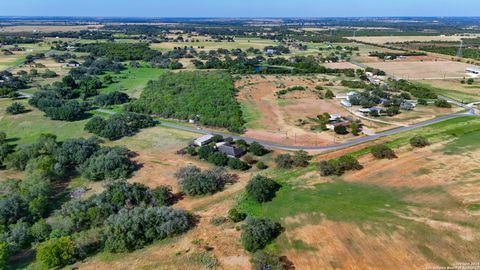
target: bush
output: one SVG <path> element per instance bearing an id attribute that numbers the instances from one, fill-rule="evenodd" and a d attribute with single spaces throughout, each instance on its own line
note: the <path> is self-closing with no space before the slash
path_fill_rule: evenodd
<path id="1" fill-rule="evenodd" d="M 282 154 L 278 156 L 277 157 L 275 160 L 277 167 L 284 169 L 288 169 L 292 168 L 295 162 L 291 156 L 292 155 L 286 154 Z"/>
<path id="2" fill-rule="evenodd" d="M 250 260 L 252 264 L 252 270 L 284 270 L 289 269 L 283 264 L 278 256 L 272 255 L 271 255 L 260 250 L 255 252 L 252 256 L 251 260 Z"/>
<path id="3" fill-rule="evenodd" d="M 118 214 L 110 216 L 105 222 L 104 227 L 104 231 L 105 246 L 106 250 L 113 252 L 129 252 L 141 248 L 155 240 L 165 239 L 165 238 L 180 234 L 185 232 L 193 226 L 192 218 L 188 213 L 183 210 L 179 210 L 167 207 L 155 208 L 140 208 L 138 207 L 131 210 L 123 209 Z"/>
<path id="4" fill-rule="evenodd" d="M 24 113 L 26 109 L 24 105 L 20 103 L 16 102 L 15 102 L 6 108 L 6 113 L 14 115 Z"/>
<path id="5" fill-rule="evenodd" d="M 41 266 L 48 269 L 52 268 L 61 267 L 69 264 L 75 262 L 75 246 L 73 241 L 70 237 L 66 236 L 67 237 L 55 238 L 42 243 L 37 247 L 36 256 L 37 261 L 41 264 Z"/>
<path id="6" fill-rule="evenodd" d="M 267 169 L 268 167 L 264 162 L 260 161 L 256 163 L 256 167 L 261 170 Z"/>
<path id="7" fill-rule="evenodd" d="M 359 163 L 357 159 L 352 156 L 343 156 L 337 159 L 333 159 L 326 161 L 321 161 L 318 166 L 319 171 L 321 176 L 329 176 L 334 175 L 341 176 L 345 171 L 354 170 L 359 170 L 363 168 Z"/>
<path id="8" fill-rule="evenodd" d="M 227 218 L 219 216 L 216 216 L 211 219 L 210 220 L 210 224 L 214 225 L 215 226 L 219 226 L 223 224 L 228 221 Z"/>
<path id="9" fill-rule="evenodd" d="M 266 245 L 278 236 L 281 232 L 281 228 L 280 224 L 271 221 L 267 219 L 262 218 L 258 218 L 250 216 L 246 218 L 245 223 L 241 227 L 241 241 L 244 247 L 247 251 L 254 252 L 265 247 Z"/>
<path id="10" fill-rule="evenodd" d="M 275 194 L 281 186 L 273 180 L 263 176 L 255 175 L 249 182 L 246 187 L 247 194 L 256 200 L 256 201 L 261 203 L 269 201 L 275 197 Z"/>
<path id="11" fill-rule="evenodd" d="M 208 162 L 213 164 L 217 166 L 226 166 L 229 160 L 229 159 L 226 154 L 219 152 L 213 152 L 208 158 Z"/>
<path id="12" fill-rule="evenodd" d="M 101 228 L 94 228 L 87 230 L 83 231 L 73 234 L 72 236 L 75 246 L 77 257 L 84 258 L 100 249 L 103 245 L 103 241 Z"/>
<path id="13" fill-rule="evenodd" d="M 435 104 L 435 106 L 442 108 L 451 108 L 452 106 L 449 102 L 443 99 L 437 99 L 434 104 Z"/>
<path id="14" fill-rule="evenodd" d="M 51 231 L 51 227 L 50 226 L 45 220 L 46 219 L 41 219 L 34 224 L 33 224 L 30 230 L 32 236 L 35 242 L 40 242 L 44 241 L 48 239 Z"/>
<path id="15" fill-rule="evenodd" d="M 155 201 L 155 205 L 160 207 L 161 206 L 167 206 L 172 204 L 174 199 L 174 195 L 172 192 L 172 188 L 169 186 L 165 186 L 163 185 L 156 188 L 151 191 L 153 197 Z"/>
<path id="16" fill-rule="evenodd" d="M 340 135 L 344 135 L 348 134 L 348 131 L 346 127 L 342 125 L 339 125 L 334 127 L 334 131 L 335 133 Z"/>
<path id="17" fill-rule="evenodd" d="M 394 152 L 391 148 L 386 145 L 382 144 L 378 145 L 376 145 L 372 147 L 371 152 L 375 158 L 380 159 L 391 159 L 396 158 L 396 156 Z"/>
<path id="18" fill-rule="evenodd" d="M 228 167 L 232 169 L 237 170 L 245 171 L 249 169 L 251 167 L 247 164 L 249 163 L 244 162 L 241 160 L 237 158 L 229 158 L 228 161 Z"/>
<path id="19" fill-rule="evenodd" d="M 294 162 L 294 166 L 299 167 L 306 167 L 309 165 L 309 161 L 310 161 L 312 157 L 308 155 L 309 154 L 305 151 L 298 151 L 294 154 L 293 158 Z"/>
<path id="20" fill-rule="evenodd" d="M 253 154 L 257 156 L 262 156 L 268 153 L 268 150 L 266 149 L 260 144 L 256 142 L 253 142 L 250 146 L 248 150 Z"/>
<path id="21" fill-rule="evenodd" d="M 241 212 L 236 208 L 231 208 L 228 213 L 228 218 L 232 221 L 236 223 L 239 222 L 243 221 L 248 216 L 245 213 Z"/>
<path id="22" fill-rule="evenodd" d="M 427 100 L 423 99 L 418 99 L 418 101 L 417 101 L 419 105 L 423 105 L 424 106 L 428 105 L 428 104 Z"/>
<path id="23" fill-rule="evenodd" d="M 0 242 L 0 269 L 7 269 L 9 258 L 9 251 L 8 244 L 4 242 Z"/>
<path id="24" fill-rule="evenodd" d="M 429 142 L 425 137 L 419 136 L 415 136 L 410 139 L 410 144 L 412 147 L 416 147 L 420 148 L 425 147 L 431 144 Z"/>
<path id="25" fill-rule="evenodd" d="M 213 194 L 219 191 L 223 190 L 224 186 L 228 183 L 233 182 L 234 178 L 233 176 L 227 173 L 221 168 L 216 168 L 209 170 L 202 171 L 196 167 L 192 166 L 187 166 L 189 167 L 180 168 L 175 174 L 178 180 L 179 185 L 182 191 L 186 194 L 190 196 L 200 196 L 209 194 Z"/>
<path id="26" fill-rule="evenodd" d="M 203 145 L 205 146 L 201 146 L 198 151 L 198 156 L 199 154 L 200 159 L 207 160 L 208 160 L 211 155 L 216 152 L 215 148 L 213 146 L 209 145 Z"/>

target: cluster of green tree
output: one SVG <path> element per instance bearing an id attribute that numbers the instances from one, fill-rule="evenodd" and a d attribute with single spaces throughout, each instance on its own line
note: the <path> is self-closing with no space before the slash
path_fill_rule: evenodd
<path id="1" fill-rule="evenodd" d="M 85 130 L 104 138 L 111 140 L 116 140 L 126 136 L 131 136 L 138 132 L 140 129 L 145 128 L 151 127 L 155 125 L 155 123 L 152 117 L 148 115 L 130 112 L 120 112 L 122 113 L 117 113 L 111 116 L 107 119 L 99 116 L 96 116 L 89 120 L 85 126 Z"/>
<path id="2" fill-rule="evenodd" d="M 284 169 L 289 169 L 295 167 L 307 167 L 312 157 L 308 155 L 309 154 L 305 151 L 297 151 L 293 156 L 289 154 L 282 154 L 277 156 L 275 160 L 277 167 Z"/>
<path id="3" fill-rule="evenodd" d="M 373 74 L 374 75 L 381 76 L 385 76 L 386 74 L 383 70 L 375 69 L 376 68 L 367 67 L 365 70 L 365 72 L 369 72 Z"/>
<path id="4" fill-rule="evenodd" d="M 69 59 L 76 59 L 77 57 L 76 55 L 68 52 L 67 53 L 57 54 L 50 54 L 49 57 L 53 59 L 55 62 L 60 63 L 64 63 Z"/>
<path id="5" fill-rule="evenodd" d="M 126 178 L 137 166 L 130 160 L 131 154 L 127 149 L 116 147 L 100 147 L 98 139 L 70 139 L 59 143 L 54 135 L 43 134 L 35 143 L 24 145 L 13 151 L 13 147 L 7 144 L 6 136 L 2 132 L 1 158 L 8 168 L 23 171 L 23 180 L 8 179 L 0 183 L 0 242 L 7 247 L 5 251 L 9 254 L 13 255 L 25 248 L 29 248 L 32 242 L 38 243 L 48 239 L 70 235 L 77 231 L 78 227 L 74 227 L 75 224 L 84 224 L 84 220 L 77 223 L 72 221 L 94 215 L 99 218 L 96 222 L 103 222 L 107 216 L 100 216 L 114 208 L 110 204 L 98 210 L 79 209 L 70 220 L 66 217 L 54 217 L 47 222 L 46 220 L 56 207 L 65 194 L 57 191 L 59 186 L 63 186 L 62 182 L 76 175 L 75 172 L 82 173 L 85 177 L 94 180 Z M 168 190 L 152 191 L 148 201 L 162 206 L 172 198 Z M 121 190 L 112 201 L 119 203 L 120 195 L 125 196 L 129 195 L 125 190 Z M 135 193 L 130 196 L 137 198 Z M 100 204 L 94 202 L 91 206 Z"/>
<path id="6" fill-rule="evenodd" d="M 415 97 L 425 99 L 436 99 L 437 95 L 433 89 L 429 87 L 424 86 L 417 84 L 412 83 L 406 80 L 389 80 L 389 87 L 394 90 L 400 90 L 408 92 Z"/>
<path id="7" fill-rule="evenodd" d="M 94 43 L 84 44 L 78 47 L 76 51 L 83 52 L 87 52 L 91 54 L 95 57 L 105 57 L 119 61 L 125 61 L 140 60 L 149 61 L 155 57 L 160 56 L 161 52 L 151 49 L 148 44 L 144 43 L 119 43 L 107 42 L 105 43 Z"/>
<path id="8" fill-rule="evenodd" d="M 423 56 L 427 55 L 426 53 L 413 51 L 408 51 L 400 53 L 384 52 L 375 51 L 373 52 L 369 52 L 369 55 L 375 57 L 386 60 L 394 60 L 400 57 L 413 56 Z"/>
<path id="9" fill-rule="evenodd" d="M 0 71 L 0 97 L 13 98 L 18 96 L 18 93 L 16 91 L 27 88 L 29 78 L 22 76 L 15 76 L 11 73 L 7 71 Z"/>
<path id="10" fill-rule="evenodd" d="M 102 107 L 106 107 L 112 105 L 117 105 L 126 103 L 130 101 L 130 97 L 125 93 L 117 91 L 116 91 L 105 94 L 99 95 L 95 97 L 95 104 Z"/>
<path id="11" fill-rule="evenodd" d="M 1 34 L 0 32 L 0 43 L 3 45 L 7 45 L 28 44 L 32 44 L 36 43 L 41 42 L 41 39 L 35 38 L 28 36 L 23 35 L 20 33 L 6 33 L 2 32 Z"/>
<path id="12" fill-rule="evenodd" d="M 224 168 L 217 167 L 213 169 L 202 171 L 197 167 L 193 166 L 189 166 L 178 169 L 175 175 L 178 180 L 178 183 L 182 191 L 189 196 L 202 196 L 216 193 L 223 190 L 226 184 L 232 183 L 236 180 L 234 176 L 225 172 Z"/>
<path id="13" fill-rule="evenodd" d="M 169 187 L 162 186 L 155 189 L 150 189 L 138 183 L 130 184 L 125 181 L 117 181 L 108 184 L 103 192 L 92 196 L 86 199 L 75 199 L 63 204 L 60 210 L 46 222 L 42 220 L 42 227 L 43 242 L 37 246 L 37 259 L 45 268 L 53 268 L 71 263 L 78 259 L 82 259 L 91 254 L 103 248 L 111 252 L 129 252 L 143 247 L 157 240 L 162 239 L 185 232 L 193 226 L 193 219 L 190 214 L 182 210 L 173 209 L 167 206 L 171 204 L 173 196 Z M 63 252 L 54 252 L 58 250 Z"/>
<path id="14" fill-rule="evenodd" d="M 290 48 L 289 50 L 288 46 L 279 45 L 277 46 L 268 46 L 264 47 L 264 51 L 265 53 L 272 52 L 271 54 L 275 55 L 288 54 L 290 53 Z"/>
<path id="15" fill-rule="evenodd" d="M 454 47 L 434 46 L 424 46 L 426 47 L 421 47 L 420 50 L 435 53 L 443 54 L 447 55 L 456 56 L 458 52 L 458 47 Z M 478 60 L 480 60 L 480 49 L 476 48 L 466 48 L 462 49 L 462 57 L 467 58 Z"/>
<path id="16" fill-rule="evenodd" d="M 361 81 L 343 80 L 341 81 L 341 85 L 346 87 L 358 89 L 364 89 L 368 87 L 368 84 L 364 83 L 366 82 Z"/>
<path id="17" fill-rule="evenodd" d="M 163 75 L 156 81 L 150 81 L 138 100 L 126 105 L 126 109 L 131 111 L 156 114 L 162 117 L 169 118 L 173 118 L 185 120 L 198 118 L 200 124 L 208 126 L 227 128 L 231 132 L 242 132 L 244 128 L 244 122 L 239 104 L 235 98 L 237 91 L 233 86 L 232 78 L 228 73 L 220 72 L 198 72 L 167 73 Z"/>
<path id="18" fill-rule="evenodd" d="M 82 119 L 85 117 L 85 112 L 91 107 L 85 102 L 81 102 L 81 103 L 76 100 L 71 100 L 60 98 L 56 93 L 56 91 L 40 91 L 35 93 L 31 99 L 29 100 L 29 104 L 39 109 L 45 113 L 45 116 L 50 118 L 53 120 L 57 120 L 74 121 Z"/>
<path id="19" fill-rule="evenodd" d="M 101 75 L 108 71 L 117 73 L 125 68 L 123 64 L 118 62 L 111 59 L 103 58 L 96 58 L 90 55 L 84 59 L 85 60 L 80 67 L 74 68 L 69 71 L 69 74 L 76 80 L 81 80 L 93 76 Z"/>
<path id="20" fill-rule="evenodd" d="M 321 176 L 327 176 L 336 175 L 338 176 L 343 175 L 344 172 L 351 170 L 359 170 L 363 168 L 360 164 L 357 159 L 352 156 L 347 155 L 336 159 L 325 160 L 321 161 L 318 165 L 318 169 Z"/>
<path id="21" fill-rule="evenodd" d="M 293 86 L 286 89 L 280 90 L 275 93 L 276 96 L 279 97 L 284 95 L 290 92 L 297 91 L 304 91 L 305 89 L 305 87 L 301 86 Z"/>

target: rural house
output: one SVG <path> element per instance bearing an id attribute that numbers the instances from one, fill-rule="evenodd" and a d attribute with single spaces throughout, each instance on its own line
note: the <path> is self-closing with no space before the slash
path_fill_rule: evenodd
<path id="1" fill-rule="evenodd" d="M 223 144 L 218 147 L 218 151 L 222 153 L 223 153 L 229 157 L 234 158 L 238 158 L 244 155 L 245 153 L 245 151 L 243 149 L 237 148 L 229 144 Z"/>

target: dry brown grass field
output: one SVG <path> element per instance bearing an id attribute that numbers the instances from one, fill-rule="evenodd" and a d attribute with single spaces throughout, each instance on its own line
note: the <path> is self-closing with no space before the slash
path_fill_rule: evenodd
<path id="1" fill-rule="evenodd" d="M 377 44 L 381 44 L 401 42 L 413 42 L 418 41 L 418 42 L 441 41 L 459 41 L 463 38 L 474 38 L 477 36 L 475 35 L 462 36 L 458 35 L 454 35 L 450 36 L 379 36 L 351 37 L 348 39 L 364 42 Z"/>

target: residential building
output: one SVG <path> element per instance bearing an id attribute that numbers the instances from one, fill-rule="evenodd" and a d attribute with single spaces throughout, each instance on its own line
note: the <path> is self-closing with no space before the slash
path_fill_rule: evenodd
<path id="1" fill-rule="evenodd" d="M 243 149 L 237 148 L 229 144 L 223 144 L 218 147 L 218 151 L 222 153 L 223 153 L 229 157 L 234 158 L 238 158 L 244 155 L 245 153 L 245 151 Z"/>

